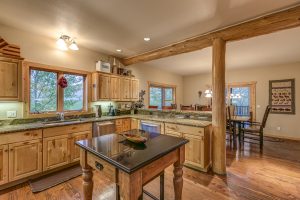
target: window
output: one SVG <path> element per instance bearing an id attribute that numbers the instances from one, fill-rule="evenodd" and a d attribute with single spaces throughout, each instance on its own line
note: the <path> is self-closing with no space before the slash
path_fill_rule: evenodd
<path id="1" fill-rule="evenodd" d="M 82 110 L 83 108 L 84 87 L 84 77 L 82 76 L 77 75 L 65 74 L 65 78 L 67 79 L 68 83 L 68 87 L 64 89 L 64 110 Z"/>
<path id="2" fill-rule="evenodd" d="M 163 84 L 159 84 L 149 83 L 149 106 L 156 106 L 160 109 L 164 108 L 162 107 L 164 106 L 168 107 L 175 103 L 175 86 L 171 86 Z"/>
<path id="3" fill-rule="evenodd" d="M 47 112 L 56 111 L 57 109 L 57 73 L 44 71 L 36 70 L 31 70 L 30 77 L 30 111 L 31 113 L 42 112 Z"/>
<path id="4" fill-rule="evenodd" d="M 70 111 L 85 111 L 86 99 L 85 84 L 86 86 L 86 75 L 71 74 L 66 72 L 44 69 L 29 68 L 29 73 L 30 81 L 29 88 L 29 112 L 34 114 L 41 113 L 55 112 Z M 58 80 L 61 75 L 65 77 L 68 83 L 68 87 L 62 89 L 58 84 Z"/>

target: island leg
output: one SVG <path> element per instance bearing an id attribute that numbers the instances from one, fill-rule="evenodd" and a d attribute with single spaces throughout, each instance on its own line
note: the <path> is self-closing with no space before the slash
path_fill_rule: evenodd
<path id="1" fill-rule="evenodd" d="M 175 200 L 181 200 L 182 198 L 183 180 L 182 176 L 183 174 L 183 169 L 182 171 L 184 161 L 185 159 L 185 147 L 183 146 L 178 149 L 178 159 L 174 164 L 174 171 L 173 169 L 174 176 L 173 181 L 175 197 Z"/>
<path id="2" fill-rule="evenodd" d="M 138 171 L 131 174 L 129 174 L 120 170 L 119 171 L 118 179 L 120 194 L 120 199 L 123 200 L 141 200 L 143 199 L 142 194 L 143 194 L 142 189 L 142 175 L 141 171 Z"/>
<path id="3" fill-rule="evenodd" d="M 92 169 L 87 163 L 87 153 L 85 150 L 81 149 L 80 152 L 80 163 L 82 167 L 83 175 L 82 173 L 83 183 L 83 199 L 86 200 L 92 200 L 93 184 L 93 174 Z"/>

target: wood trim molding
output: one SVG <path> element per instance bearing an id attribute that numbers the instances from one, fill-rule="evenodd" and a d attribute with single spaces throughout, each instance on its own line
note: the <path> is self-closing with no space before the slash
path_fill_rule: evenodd
<path id="1" fill-rule="evenodd" d="M 91 96 L 90 98 L 91 88 L 91 82 L 90 84 L 91 73 L 86 71 L 72 69 L 61 67 L 52 66 L 44 64 L 36 63 L 27 61 L 23 61 L 23 72 L 22 77 L 23 75 L 23 80 L 24 94 L 23 92 L 24 107 L 23 116 L 29 118 L 48 117 L 55 116 L 57 112 L 64 112 L 66 116 L 71 115 L 77 115 L 85 113 L 88 113 L 88 103 L 90 102 Z M 62 103 L 63 95 L 63 91 L 59 86 L 58 88 L 57 111 L 51 112 L 35 114 L 36 113 L 30 113 L 30 69 L 38 69 L 48 71 L 56 72 L 58 75 L 58 77 L 65 73 L 68 73 L 78 75 L 82 75 L 85 77 L 84 80 L 84 93 L 83 110 L 73 111 L 63 111 L 63 101 Z"/>
<path id="2" fill-rule="evenodd" d="M 166 46 L 155 50 L 140 54 L 135 56 L 124 58 L 121 61 L 125 66 L 157 59 L 189 52 L 202 49 L 207 47 L 212 46 L 212 42 L 214 38 L 221 38 L 226 41 L 233 41 L 245 39 L 278 31 L 295 27 L 300 26 L 300 3 L 296 6 L 266 15 L 247 21 L 227 27 L 217 30 L 203 34 L 172 44 Z"/>

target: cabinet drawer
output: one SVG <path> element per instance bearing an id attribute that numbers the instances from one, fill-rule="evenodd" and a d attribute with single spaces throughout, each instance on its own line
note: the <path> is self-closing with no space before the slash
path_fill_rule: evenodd
<path id="1" fill-rule="evenodd" d="M 20 142 L 31 140 L 38 139 L 42 138 L 42 129 L 37 129 L 39 130 L 33 130 L 18 132 L 4 134 L 0 135 L 0 145 L 2 144 L 6 144 Z"/>
<path id="2" fill-rule="evenodd" d="M 49 137 L 66 134 L 79 132 L 88 131 L 92 131 L 92 124 L 90 123 L 86 123 L 82 124 L 70 125 L 57 127 L 49 128 L 44 129 L 43 132 L 44 137 Z"/>
<path id="3" fill-rule="evenodd" d="M 173 124 L 166 123 L 165 126 L 165 130 L 167 131 L 171 131 L 175 132 L 184 133 L 200 136 L 204 136 L 204 128 L 189 126 Z"/>
<path id="4" fill-rule="evenodd" d="M 116 177 L 116 168 L 107 162 L 99 158 L 98 158 L 92 154 L 91 153 L 87 153 L 87 161 L 88 165 L 92 167 L 92 168 L 96 170 L 100 173 L 105 174 L 103 175 L 111 180 L 111 181 L 116 182 L 117 182 Z"/>
<path id="5" fill-rule="evenodd" d="M 176 137 L 182 137 L 182 134 L 178 132 L 167 130 L 165 131 L 165 135 L 168 135 Z"/>

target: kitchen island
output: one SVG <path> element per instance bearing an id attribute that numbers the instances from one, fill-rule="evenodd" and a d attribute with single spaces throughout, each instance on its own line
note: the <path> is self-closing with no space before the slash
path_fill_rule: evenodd
<path id="1" fill-rule="evenodd" d="M 94 169 L 105 175 L 117 184 L 117 195 L 124 200 L 136 200 L 142 198 L 143 186 L 144 185 L 158 176 L 163 173 L 164 169 L 173 164 L 174 166 L 174 185 L 175 199 L 180 200 L 181 198 L 183 183 L 182 175 L 183 173 L 182 169 L 185 158 L 185 144 L 188 143 L 188 140 L 171 136 L 148 133 L 138 130 L 130 130 L 130 134 L 140 134 L 148 139 L 145 144 L 137 144 L 127 141 L 121 134 L 111 134 L 76 142 L 76 143 L 80 148 L 80 162 L 83 169 L 83 179 L 84 199 L 88 200 L 92 199 L 93 181 L 92 179 L 93 175 L 92 169 Z"/>

